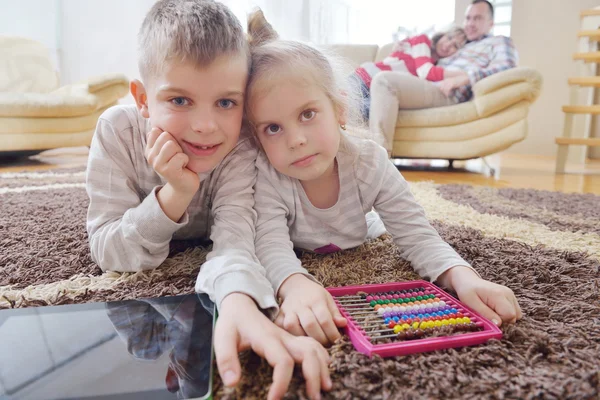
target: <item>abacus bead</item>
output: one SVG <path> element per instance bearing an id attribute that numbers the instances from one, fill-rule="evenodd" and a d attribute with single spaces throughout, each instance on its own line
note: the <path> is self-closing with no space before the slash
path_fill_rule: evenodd
<path id="1" fill-rule="evenodd" d="M 381 309 L 380 307 L 377 311 L 379 315 L 381 315 L 385 314 L 387 309 L 383 307 Z"/>
<path id="2" fill-rule="evenodd" d="M 416 299 L 420 301 L 423 300 L 423 297 L 419 295 L 419 296 L 416 297 Z"/>
<path id="3" fill-rule="evenodd" d="M 392 320 L 393 321 L 389 321 L 387 324 L 388 328 L 394 328 L 396 326 L 396 322 Z"/>
<path id="4" fill-rule="evenodd" d="M 369 303 L 371 307 L 373 307 L 378 304 L 377 303 L 375 300 L 371 300 L 373 301 L 369 301 L 371 302 Z"/>
<path id="5" fill-rule="evenodd" d="M 374 311 L 378 311 L 381 307 L 381 305 L 377 304 L 375 304 L 374 309 L 373 307 Z"/>
<path id="6" fill-rule="evenodd" d="M 373 300 L 373 296 L 367 296 L 366 299 L 369 303 L 370 302 Z"/>
<path id="7" fill-rule="evenodd" d="M 400 321 L 400 318 L 398 316 L 395 316 L 391 319 L 394 319 L 392 320 L 396 322 L 396 323 Z"/>
<path id="8" fill-rule="evenodd" d="M 403 329 L 401 325 L 396 325 L 392 328 L 394 329 L 394 333 L 396 333 L 396 334 L 402 331 Z"/>

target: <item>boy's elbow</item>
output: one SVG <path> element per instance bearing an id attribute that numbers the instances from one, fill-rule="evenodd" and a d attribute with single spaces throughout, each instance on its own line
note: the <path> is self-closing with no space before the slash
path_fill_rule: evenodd
<path id="1" fill-rule="evenodd" d="M 90 241 L 90 246 L 91 258 L 103 272 L 136 272 L 155 269 L 167 258 L 168 253 L 163 255 L 155 255 L 145 254 L 139 255 L 132 252 L 126 253 L 120 253 L 124 256 L 119 256 L 119 254 L 105 248 L 99 241 L 92 238 Z"/>

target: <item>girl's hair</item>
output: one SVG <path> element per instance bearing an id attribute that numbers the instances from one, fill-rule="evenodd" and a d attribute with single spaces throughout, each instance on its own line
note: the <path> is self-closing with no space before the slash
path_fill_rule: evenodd
<path id="1" fill-rule="evenodd" d="M 276 32 L 266 20 L 262 12 L 259 8 L 248 16 L 248 38 L 251 55 L 251 66 L 247 89 L 249 95 L 255 88 L 257 82 L 276 78 L 283 72 L 296 71 L 319 86 L 332 102 L 337 115 L 343 115 L 347 125 L 353 127 L 354 131 L 363 127 L 364 123 L 360 110 L 360 103 L 362 99 L 357 80 L 349 79 L 353 69 L 345 64 L 341 59 L 307 44 L 295 41 L 279 40 Z"/>
<path id="2" fill-rule="evenodd" d="M 244 34 L 242 26 L 231 10 L 221 3 L 211 0 L 160 0 L 155 3 L 147 14 L 143 22 L 138 35 L 138 66 L 143 80 L 158 75 L 167 62 L 190 62 L 199 67 L 207 66 L 221 55 L 241 54 L 249 59 L 248 43 Z"/>
<path id="3" fill-rule="evenodd" d="M 434 53 L 437 45 L 437 44 L 441 38 L 445 35 L 450 35 L 448 36 L 453 37 L 457 35 L 460 35 L 464 37 L 466 42 L 466 35 L 464 29 L 459 27 L 453 27 L 445 31 L 439 32 L 434 34 L 431 39 L 432 46 L 432 50 Z"/>

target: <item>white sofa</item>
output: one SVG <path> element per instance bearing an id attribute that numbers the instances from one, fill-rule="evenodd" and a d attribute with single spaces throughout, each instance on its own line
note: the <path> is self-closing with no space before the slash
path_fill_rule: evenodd
<path id="1" fill-rule="evenodd" d="M 419 110 L 403 110 L 399 112 L 392 153 L 392 157 L 401 158 L 427 158 L 456 160 L 477 158 L 501 151 L 526 138 L 528 129 L 527 118 L 530 105 L 538 98 L 541 89 L 542 75 L 532 68 L 519 67 L 484 78 L 473 86 L 473 100 L 457 105 Z M 379 48 L 375 45 L 333 45 L 328 47 L 334 52 L 343 57 L 355 67 L 368 60 L 381 61 L 391 52 L 392 43 Z"/>
<path id="2" fill-rule="evenodd" d="M 57 72 L 54 67 L 48 51 L 41 43 L 26 38 L 0 36 L 0 124 L 0 155 L 29 154 L 52 148 L 76 146 L 89 146 L 95 129 L 97 119 L 102 112 L 113 105 L 128 92 L 128 80 L 124 75 L 116 74 L 100 76 L 75 84 L 60 86 Z"/>

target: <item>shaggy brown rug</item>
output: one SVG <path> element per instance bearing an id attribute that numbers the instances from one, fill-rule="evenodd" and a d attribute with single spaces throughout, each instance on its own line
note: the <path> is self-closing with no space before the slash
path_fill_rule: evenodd
<path id="1" fill-rule="evenodd" d="M 600 392 L 600 197 L 529 190 L 495 189 L 457 185 L 437 185 L 421 182 L 411 184 L 413 192 L 442 236 L 487 279 L 509 286 L 516 293 L 525 315 L 516 325 L 503 326 L 504 339 L 478 346 L 388 359 L 368 358 L 356 352 L 346 337 L 331 348 L 333 389 L 325 398 L 348 399 L 516 398 L 521 399 L 599 399 Z M 59 170 L 55 172 L 0 174 L 0 308 L 88 302 L 192 293 L 198 269 L 207 251 L 193 243 L 176 243 L 168 260 L 156 271 L 132 274 L 102 273 L 90 259 L 85 228 L 87 200 L 83 172 L 75 170 Z M 351 250 L 331 255 L 303 255 L 303 264 L 327 286 L 335 286 L 408 280 L 418 278 L 401 258 L 388 236 Z M 221 398 L 264 398 L 271 380 L 271 368 L 254 354 L 244 354 L 244 381 L 234 390 L 224 389 L 216 377 L 216 397 Z M 305 398 L 304 383 L 298 370 L 288 393 L 288 398 Z"/>

